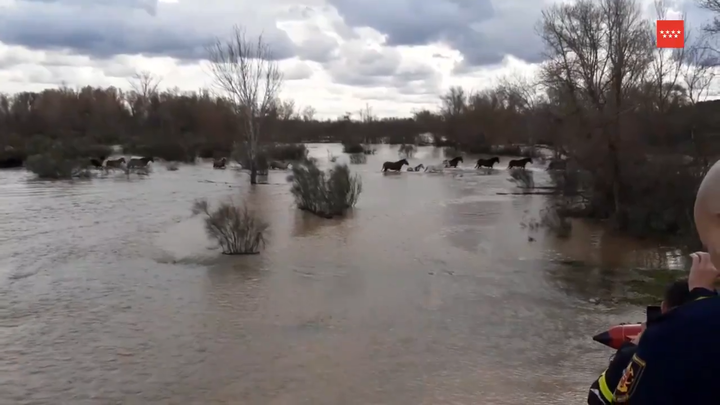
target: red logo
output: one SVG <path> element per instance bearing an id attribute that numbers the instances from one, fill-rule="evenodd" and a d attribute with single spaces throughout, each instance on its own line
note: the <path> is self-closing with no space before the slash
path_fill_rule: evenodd
<path id="1" fill-rule="evenodd" d="M 657 36 L 656 38 L 657 48 L 684 48 L 684 36 L 685 32 L 684 27 L 684 20 L 657 20 L 656 23 Z"/>

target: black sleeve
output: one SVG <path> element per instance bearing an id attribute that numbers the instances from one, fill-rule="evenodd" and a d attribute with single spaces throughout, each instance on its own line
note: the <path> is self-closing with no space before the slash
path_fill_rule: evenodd
<path id="1" fill-rule="evenodd" d="M 717 296 L 718 294 L 716 290 L 709 290 L 704 288 L 698 287 L 697 287 L 690 291 L 690 300 L 692 301 L 697 300 L 703 298 Z"/>
<path id="2" fill-rule="evenodd" d="M 614 390 L 622 377 L 624 372 L 637 350 L 637 347 L 634 343 L 626 342 L 618 349 L 614 357 L 611 361 L 605 374 L 606 381 L 611 390 Z"/>
<path id="3" fill-rule="evenodd" d="M 636 350 L 637 346 L 630 342 L 625 342 L 616 352 L 609 364 L 603 375 L 594 381 L 590 388 L 588 395 L 588 405 L 606 405 L 611 403 L 612 399 L 612 393 L 623 375 L 625 369 L 629 363 Z M 608 393 L 604 395 L 601 387 L 604 383 L 607 388 Z"/>

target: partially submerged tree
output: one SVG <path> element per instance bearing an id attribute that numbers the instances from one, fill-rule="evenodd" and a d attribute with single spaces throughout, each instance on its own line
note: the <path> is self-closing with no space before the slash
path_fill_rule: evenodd
<path id="1" fill-rule="evenodd" d="M 225 41 L 218 39 L 208 50 L 211 74 L 214 80 L 214 84 L 228 99 L 233 106 L 238 118 L 242 123 L 242 141 L 247 146 L 244 151 L 248 156 L 251 184 L 257 184 L 257 168 L 256 158 L 258 151 L 258 142 L 263 133 L 263 122 L 276 107 L 276 101 L 283 82 L 283 76 L 269 46 L 260 34 L 255 41 L 249 40 L 243 27 L 235 26 L 233 36 Z"/>
<path id="2" fill-rule="evenodd" d="M 259 253 L 261 248 L 266 244 L 265 235 L 269 226 L 267 223 L 248 210 L 244 204 L 239 205 L 231 201 L 222 203 L 214 210 L 210 208 L 207 200 L 198 200 L 193 203 L 192 211 L 193 215 L 205 214 L 204 222 L 207 234 L 218 242 L 222 249 L 223 254 L 233 255 L 252 254 Z"/>
<path id="3" fill-rule="evenodd" d="M 358 175 L 351 174 L 349 167 L 343 164 L 337 164 L 328 172 L 321 170 L 312 159 L 293 167 L 291 192 L 299 209 L 310 212 L 316 215 L 327 218 L 344 215 L 346 211 L 355 205 L 362 190 L 362 182 Z"/>

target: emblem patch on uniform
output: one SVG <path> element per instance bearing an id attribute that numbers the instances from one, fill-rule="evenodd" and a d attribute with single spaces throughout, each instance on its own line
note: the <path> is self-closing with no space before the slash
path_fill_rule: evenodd
<path id="1" fill-rule="evenodd" d="M 646 364 L 644 361 L 635 354 L 632 358 L 630 363 L 625 370 L 623 376 L 619 382 L 614 394 L 614 403 L 624 403 L 628 402 L 639 382 L 645 368 Z"/>

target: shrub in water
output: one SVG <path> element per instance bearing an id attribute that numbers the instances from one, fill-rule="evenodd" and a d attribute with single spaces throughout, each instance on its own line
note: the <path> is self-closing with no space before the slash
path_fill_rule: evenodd
<path id="1" fill-rule="evenodd" d="M 274 144 L 263 146 L 261 149 L 268 159 L 279 161 L 302 161 L 306 159 L 308 151 L 304 144 Z"/>
<path id="2" fill-rule="evenodd" d="M 234 255 L 259 253 L 261 247 L 265 246 L 265 234 L 269 226 L 268 224 L 248 210 L 244 205 L 240 206 L 231 201 L 222 203 L 215 209 L 211 211 L 207 200 L 196 200 L 192 208 L 193 215 L 204 214 L 205 227 L 207 234 L 218 242 L 222 249 L 223 254 Z"/>
<path id="3" fill-rule="evenodd" d="M 350 163 L 353 164 L 363 164 L 367 163 L 367 157 L 365 154 L 359 153 L 355 153 L 350 155 Z"/>
<path id="4" fill-rule="evenodd" d="M 527 189 L 534 188 L 534 177 L 532 171 L 520 168 L 514 168 L 510 169 L 509 173 L 511 177 L 509 180 L 514 182 L 518 187 Z"/>
<path id="5" fill-rule="evenodd" d="M 69 179 L 75 177 L 88 177 L 87 165 L 90 163 L 82 159 L 69 159 L 58 153 L 46 153 L 33 155 L 28 157 L 25 162 L 25 166 L 27 170 L 37 175 L 38 178 L 45 179 Z"/>
<path id="6" fill-rule="evenodd" d="M 402 157 L 408 158 L 412 158 L 412 157 L 417 150 L 416 146 L 412 144 L 404 144 L 400 146 L 399 151 L 399 155 Z"/>
<path id="7" fill-rule="evenodd" d="M 299 209 L 307 211 L 322 217 L 329 218 L 344 214 L 347 210 L 355 205 L 362 190 L 362 181 L 357 175 L 352 175 L 348 166 L 343 164 L 336 165 L 330 171 L 326 172 L 318 168 L 314 162 L 310 161 L 293 167 L 291 192 Z"/>
<path id="8" fill-rule="evenodd" d="M 343 153 L 351 154 L 355 154 L 364 153 L 365 149 L 362 144 L 358 143 L 350 142 L 344 142 L 342 145 L 343 149 Z"/>

